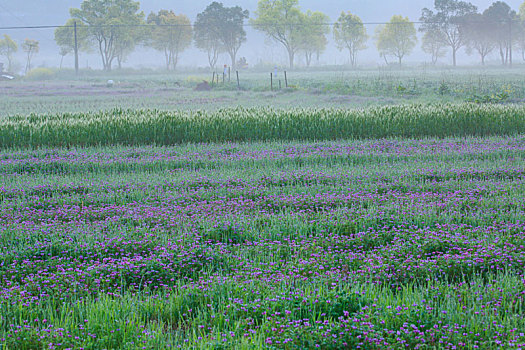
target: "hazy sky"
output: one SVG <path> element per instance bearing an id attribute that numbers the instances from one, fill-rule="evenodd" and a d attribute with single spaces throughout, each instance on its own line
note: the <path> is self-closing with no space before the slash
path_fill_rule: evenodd
<path id="1" fill-rule="evenodd" d="M 413 20 L 418 20 L 422 7 L 432 7 L 434 0 L 423 0 L 417 1 L 401 0 L 300 0 L 300 6 L 302 10 L 318 10 L 328 14 L 334 22 L 343 10 L 352 12 L 360 16 L 366 22 L 376 22 L 387 21 L 394 14 L 400 14 L 408 17 Z M 69 16 L 69 7 L 79 7 L 81 0 L 0 0 L 0 27 L 13 26 L 52 25 L 62 25 Z M 282 49 L 276 45 L 269 45 L 262 35 L 248 28 L 248 43 L 241 48 L 240 56 L 246 56 L 249 62 L 253 64 L 255 60 L 286 62 L 286 57 Z M 6 30 L 0 31 L 0 35 L 7 33 L 19 41 L 27 37 L 34 38 L 40 41 L 42 47 L 41 52 L 34 61 L 38 65 L 57 65 L 59 60 L 58 51 L 53 39 L 53 30 L 29 31 L 21 31 Z M 185 13 L 192 19 L 209 4 L 212 0 L 142 0 L 141 5 L 142 9 L 146 14 L 161 9 L 171 9 L 178 13 Z M 144 62 L 146 56 L 148 64 L 162 66 L 162 54 L 157 58 L 153 52 L 146 53 L 142 51 L 136 53 L 130 57 L 126 65 L 137 65 Z M 181 65 L 191 65 L 197 63 L 204 66 L 206 62 L 205 57 L 196 50 L 192 49 L 184 53 L 181 59 Z M 343 63 L 347 61 L 345 54 L 337 51 L 331 44 L 321 61 L 328 64 Z M 222 0 L 226 6 L 239 5 L 253 13 L 258 1 Z M 98 68 L 99 63 L 95 55 L 84 55 L 83 64 Z M 482 11 L 494 1 L 486 0 L 477 0 L 471 2 Z M 363 56 L 381 62 L 375 50 L 369 49 Z M 407 60 L 423 60 L 427 58 L 418 50 Z M 519 0 L 510 0 L 506 2 L 513 8 L 517 10 L 523 1 Z M 373 34 L 374 28 L 368 27 L 369 34 Z M 70 58 L 66 58 L 65 64 L 70 65 Z M 373 47 L 372 40 L 368 45 Z M 19 61 L 23 61 L 23 57 L 19 57 Z M 227 61 L 225 57 L 220 59 Z"/>

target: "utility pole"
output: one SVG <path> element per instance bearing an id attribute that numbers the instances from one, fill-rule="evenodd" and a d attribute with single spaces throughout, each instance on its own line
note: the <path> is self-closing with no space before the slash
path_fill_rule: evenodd
<path id="1" fill-rule="evenodd" d="M 75 69 L 76 75 L 78 75 L 79 69 L 78 47 L 77 28 L 77 24 L 75 20 L 74 25 L 74 44 L 75 62 Z"/>

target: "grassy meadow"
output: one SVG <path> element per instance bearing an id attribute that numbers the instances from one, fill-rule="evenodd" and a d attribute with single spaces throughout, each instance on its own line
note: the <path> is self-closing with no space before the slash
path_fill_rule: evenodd
<path id="1" fill-rule="evenodd" d="M 101 75 L 74 82 L 61 81 L 0 83 L 2 110 L 0 123 L 0 350 L 71 349 L 510 349 L 525 348 L 525 109 L 519 100 L 525 97 L 525 84 L 501 70 L 487 71 L 478 88 L 471 86 L 480 74 L 458 70 L 456 75 L 446 71 L 373 73 L 354 90 L 346 90 L 367 73 L 359 72 L 343 86 L 327 71 L 280 92 L 256 87 L 258 73 L 239 91 L 226 85 L 182 105 L 164 105 L 171 97 L 184 99 L 192 94 L 193 77 L 158 80 L 137 76 L 123 76 L 116 89 L 132 86 L 129 93 L 111 97 Z M 390 87 L 374 87 L 374 77 L 386 83 L 386 73 L 393 75 Z M 50 87 L 49 94 L 35 92 L 43 85 Z M 213 98 L 233 99 L 223 106 Z M 406 90 L 415 82 L 419 95 Z M 296 78 L 310 75 L 305 72 L 296 72 Z M 301 98 L 311 104 L 297 104 Z"/>
<path id="2" fill-rule="evenodd" d="M 116 71 L 109 73 L 82 71 L 78 78 L 70 71 L 58 71 L 42 80 L 31 78 L 20 81 L 0 83 L 0 117 L 13 115 L 79 113 L 107 111 L 117 108 L 126 109 L 156 109 L 164 111 L 197 110 L 215 111 L 219 109 L 242 107 L 247 108 L 270 107 L 279 108 L 299 107 L 308 108 L 337 108 L 348 109 L 405 104 L 454 103 L 472 102 L 477 103 L 521 103 L 525 98 L 525 81 L 519 73 L 523 67 L 518 65 L 514 70 L 491 68 L 480 70 L 471 68 L 441 69 L 430 67 L 397 69 L 389 68 L 380 69 L 344 70 L 302 71 L 287 72 L 289 88 L 285 86 L 284 71 L 280 68 L 272 90 L 270 84 L 270 71 L 240 71 L 240 89 L 234 76 L 223 84 L 221 75 L 218 84 L 213 85 L 213 91 L 193 91 L 197 84 L 203 81 L 211 82 L 212 72 L 194 72 Z M 108 78 L 115 82 L 114 87 L 107 87 Z"/>

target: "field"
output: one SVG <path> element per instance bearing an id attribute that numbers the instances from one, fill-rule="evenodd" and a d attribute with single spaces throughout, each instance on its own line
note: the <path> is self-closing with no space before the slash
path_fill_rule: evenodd
<path id="1" fill-rule="evenodd" d="M 485 93 L 447 95 L 434 91 L 444 83 L 432 72 L 432 85 L 418 97 L 399 90 L 390 94 L 365 89 L 358 95 L 308 90 L 274 92 L 270 101 L 262 102 L 256 85 L 240 92 L 226 89 L 198 95 L 203 99 L 244 94 L 234 107 L 207 101 L 181 107 L 162 105 L 162 95 L 121 97 L 121 101 L 98 93 L 77 102 L 59 97 L 23 91 L 45 83 L 65 92 L 65 81 L 7 84 L 0 87 L 13 92 L 2 97 L 7 106 L 0 120 L 0 349 L 311 349 L 525 349 L 525 108 L 520 102 L 520 83 L 516 77 L 511 96 L 496 95 L 504 77 L 491 77 Z M 367 103 L 335 105 L 319 102 L 342 96 L 366 98 Z M 288 102 L 303 98 L 311 103 L 301 108 L 290 108 Z M 183 96 L 191 95 L 189 84 L 178 88 Z M 464 72 L 455 82 L 467 85 Z M 408 73 L 400 73 L 405 82 L 413 80 Z M 391 102 L 372 103 L 383 96 Z M 129 76 L 124 84 L 135 84 Z M 135 105 L 143 97 L 144 106 Z"/>
<path id="2" fill-rule="evenodd" d="M 287 108 L 291 106 L 322 108 L 355 108 L 404 104 L 449 103 L 460 103 L 468 101 L 483 103 L 522 103 L 525 99 L 525 82 L 520 73 L 525 66 L 518 66 L 513 70 L 494 68 L 482 70 L 469 68 L 457 69 L 424 68 L 351 70 L 343 71 L 338 67 L 331 71 L 302 71 L 288 72 L 289 88 L 285 89 L 284 74 L 281 70 L 271 92 L 269 72 L 240 71 L 240 90 L 235 79 L 222 85 L 222 79 L 212 92 L 197 92 L 193 90 L 198 83 L 211 80 L 211 74 L 202 72 L 182 73 L 116 71 L 108 75 L 84 70 L 78 78 L 68 71 L 58 72 L 53 78 L 43 81 L 0 82 L 0 117 L 8 115 L 37 113 L 80 113 L 105 111 L 117 108 L 128 109 L 156 109 L 166 111 L 193 110 L 197 109 L 211 111 L 223 108 L 242 107 L 248 108 L 261 107 Z M 115 80 L 115 86 L 110 88 L 105 85 L 108 79 Z M 280 79 L 282 90 L 277 88 Z"/>

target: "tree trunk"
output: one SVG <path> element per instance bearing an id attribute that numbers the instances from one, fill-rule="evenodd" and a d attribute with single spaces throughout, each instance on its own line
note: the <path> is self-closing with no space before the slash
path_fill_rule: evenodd
<path id="1" fill-rule="evenodd" d="M 453 66 L 456 67 L 457 65 L 456 56 L 457 52 L 457 48 L 453 47 L 452 48 L 453 62 Z"/>
<path id="2" fill-rule="evenodd" d="M 236 54 L 237 52 L 232 51 L 228 54 L 230 54 L 232 71 L 235 71 L 236 69 Z"/>
<path id="3" fill-rule="evenodd" d="M 355 68 L 356 60 L 355 54 L 354 54 L 352 49 L 349 49 L 350 58 L 351 66 Z"/>
<path id="4" fill-rule="evenodd" d="M 290 70 L 291 69 L 295 68 L 294 67 L 294 60 L 295 52 L 293 52 L 293 50 L 288 49 L 289 59 Z"/>
<path id="5" fill-rule="evenodd" d="M 305 52 L 305 56 L 307 67 L 310 67 L 312 58 L 312 53 Z"/>
<path id="6" fill-rule="evenodd" d="M 399 66 L 403 65 L 402 64 L 402 56 L 399 56 L 398 59 Z"/>
<path id="7" fill-rule="evenodd" d="M 212 48 L 213 49 L 208 49 L 208 58 L 209 64 L 211 69 L 214 69 L 216 65 L 218 58 L 218 53 L 216 49 Z"/>
<path id="8" fill-rule="evenodd" d="M 177 53 L 173 53 L 171 54 L 172 58 L 171 57 L 172 65 L 172 70 L 175 71 L 178 63 L 178 55 Z"/>
<path id="9" fill-rule="evenodd" d="M 99 52 L 101 56 L 103 66 L 103 70 L 106 70 L 106 65 L 104 53 L 102 47 L 102 41 L 100 40 L 98 40 L 99 48 Z"/>
<path id="10" fill-rule="evenodd" d="M 167 49 L 165 49 L 164 52 L 165 56 L 166 70 L 169 71 L 170 69 L 170 59 L 169 54 Z"/>
<path id="11" fill-rule="evenodd" d="M 106 69 L 109 73 L 112 69 L 112 62 L 114 58 L 106 58 L 107 62 L 107 69 Z"/>

